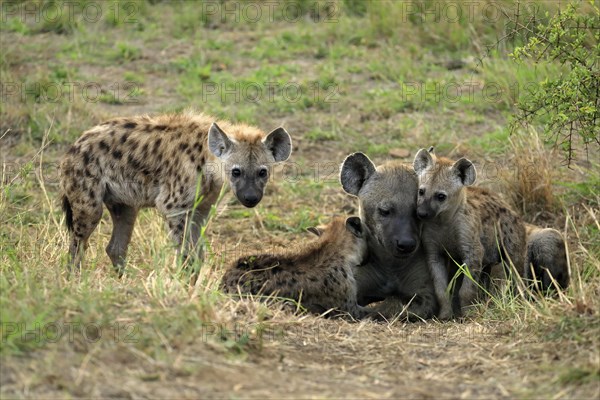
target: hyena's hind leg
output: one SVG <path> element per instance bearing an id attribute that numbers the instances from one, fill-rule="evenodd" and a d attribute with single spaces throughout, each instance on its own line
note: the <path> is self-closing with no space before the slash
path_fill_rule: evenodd
<path id="1" fill-rule="evenodd" d="M 69 263 L 69 271 L 79 271 L 83 256 L 87 247 L 88 240 L 100 221 L 102 214 L 102 203 L 94 200 L 88 202 L 87 204 L 83 202 L 72 202 L 65 197 L 63 201 L 63 207 L 67 216 L 67 224 L 70 232 Z"/>
<path id="2" fill-rule="evenodd" d="M 113 225 L 112 235 L 108 245 L 106 251 L 112 262 L 113 266 L 119 277 L 123 276 L 128 245 L 129 245 L 136 219 L 138 210 L 133 207 L 119 203 L 105 203 L 110 213 Z"/>

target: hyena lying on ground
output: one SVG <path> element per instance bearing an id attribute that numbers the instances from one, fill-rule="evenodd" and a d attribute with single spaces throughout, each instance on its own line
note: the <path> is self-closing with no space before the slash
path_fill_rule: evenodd
<path id="1" fill-rule="evenodd" d="M 369 257 L 365 265 L 353 268 L 357 286 L 358 303 L 362 306 L 382 300 L 373 310 L 389 320 L 396 317 L 416 319 L 435 317 L 438 308 L 424 254 L 420 245 L 420 222 L 416 216 L 416 204 L 418 181 L 417 175 L 408 165 L 395 161 L 376 167 L 364 153 L 355 153 L 348 156 L 341 166 L 340 179 L 343 189 L 348 193 L 357 197 L 359 201 L 359 212 L 367 240 Z"/>
<path id="2" fill-rule="evenodd" d="M 570 274 L 565 241 L 560 232 L 552 228 L 543 228 L 525 223 L 527 239 L 526 243 L 527 249 L 525 266 L 520 274 L 524 281 L 525 285 L 534 291 L 549 295 L 556 293 L 556 289 L 566 289 L 570 282 Z M 493 294 L 507 282 L 506 270 L 501 266 L 495 266 L 490 272 L 490 276 L 494 282 L 489 288 Z"/>
<path id="3" fill-rule="evenodd" d="M 526 282 L 531 284 L 535 289 L 544 292 L 554 288 L 553 280 L 562 289 L 568 288 L 570 280 L 570 276 L 565 243 L 563 237 L 557 230 L 550 228 L 540 228 L 534 225 L 526 224 L 527 240 L 527 263 L 523 275 Z"/>
<path id="4" fill-rule="evenodd" d="M 360 214 L 368 245 L 369 257 L 365 265 L 353 268 L 357 286 L 357 297 L 359 305 L 365 305 L 378 301 L 382 301 L 373 309 L 389 319 L 399 316 L 416 316 L 420 318 L 433 317 L 438 311 L 438 307 L 420 236 L 422 222 L 417 218 L 418 178 L 412 167 L 396 161 L 376 167 L 364 153 L 355 153 L 348 156 L 342 164 L 340 178 L 344 191 L 358 197 Z M 567 263 L 561 236 L 555 230 L 534 227 L 528 230 L 527 245 L 530 250 L 528 262 L 534 265 L 543 265 L 555 275 L 554 271 L 563 271 L 563 282 L 568 283 Z"/>
<path id="5" fill-rule="evenodd" d="M 291 138 L 283 128 L 278 128 L 267 135 L 256 127 L 222 121 L 214 124 L 215 118 L 206 115 L 188 113 L 175 115 L 147 116 L 114 119 L 103 123 L 85 132 L 68 151 L 61 164 L 62 203 L 71 237 L 70 246 L 70 266 L 78 268 L 89 237 L 101 219 L 103 202 L 107 207 L 113 220 L 112 236 L 106 250 L 117 272 L 122 275 L 124 262 L 138 210 L 144 207 L 155 207 L 166 218 L 172 238 L 178 246 L 184 243 L 186 250 L 194 247 L 200 235 L 200 229 L 220 193 L 224 180 L 228 181 L 237 199 L 246 207 L 254 207 L 261 201 L 269 176 L 269 166 L 276 162 L 286 161 L 292 151 Z M 196 199 L 202 199 L 195 208 Z M 184 239 L 184 231 L 190 232 Z"/>
<path id="6" fill-rule="evenodd" d="M 513 264 L 516 271 L 521 271 L 525 263 L 525 255 L 526 233 L 523 221 L 499 196 L 485 189 L 471 186 L 477 177 L 474 165 L 464 157 L 455 162 L 446 158 L 436 157 L 431 150 L 422 149 L 415 155 L 414 168 L 419 176 L 419 187 L 417 203 L 417 216 L 424 221 L 422 238 L 440 309 L 438 315 L 439 319 L 450 319 L 453 314 L 451 298 L 447 292 L 449 280 L 448 262 L 449 258 L 468 267 L 473 279 L 463 277 L 461 286 L 458 293 L 460 305 L 459 313 L 474 301 L 478 292 L 478 285 L 484 285 L 482 272 L 500 263 Z"/>
<path id="7" fill-rule="evenodd" d="M 321 314 L 333 308 L 334 312 L 333 317 L 345 312 L 357 320 L 369 314 L 361 307 L 357 305 L 355 280 L 353 274 L 353 267 L 362 263 L 366 256 L 366 244 L 360 219 L 356 217 L 337 217 L 324 227 L 313 228 L 312 232 L 318 235 L 318 239 L 288 253 L 266 254 L 242 257 L 226 271 L 221 284 L 224 291 L 231 293 L 249 293 L 255 295 L 273 295 L 298 301 L 310 312 Z"/>

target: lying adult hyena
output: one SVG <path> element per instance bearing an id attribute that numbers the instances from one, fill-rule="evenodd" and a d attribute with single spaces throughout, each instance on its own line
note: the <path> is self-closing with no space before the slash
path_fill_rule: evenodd
<path id="1" fill-rule="evenodd" d="M 389 162 L 377 167 L 362 153 L 354 153 L 347 157 L 341 168 L 340 178 L 344 191 L 358 197 L 361 217 L 369 249 L 369 258 L 365 265 L 354 269 L 357 286 L 357 300 L 360 305 L 366 305 L 375 301 L 386 300 L 374 309 L 387 318 L 392 318 L 398 315 L 405 316 L 405 305 L 412 300 L 407 309 L 408 313 L 423 318 L 438 316 L 439 308 L 434 292 L 432 279 L 429 273 L 423 249 L 420 245 L 421 223 L 417 217 L 417 201 L 418 179 L 412 165 L 405 165 L 399 162 Z M 567 262 L 562 237 L 557 231 L 532 226 L 527 228 L 528 263 L 537 269 L 536 276 L 548 269 L 566 287 L 569 281 Z M 546 288 L 548 283 L 542 283 Z"/>
<path id="2" fill-rule="evenodd" d="M 104 202 L 113 220 L 112 236 L 106 250 L 117 272 L 122 275 L 124 262 L 138 210 L 144 207 L 155 207 L 166 218 L 172 238 L 178 246 L 183 243 L 187 250 L 195 246 L 210 209 L 219 196 L 223 183 L 227 180 L 238 200 L 246 207 L 255 207 L 262 198 L 269 176 L 269 165 L 287 160 L 292 148 L 290 135 L 281 127 L 267 134 L 255 127 L 222 121 L 214 122 L 215 118 L 202 114 L 185 113 L 152 117 L 142 116 L 109 120 L 85 132 L 72 146 L 60 164 L 62 203 L 68 229 L 71 233 L 70 246 L 70 266 L 79 267 L 89 237 L 101 219 Z"/>
<path id="3" fill-rule="evenodd" d="M 365 154 L 359 152 L 349 155 L 342 164 L 340 178 L 343 189 L 348 193 L 358 197 L 360 217 L 363 223 L 369 251 L 369 258 L 365 265 L 353 268 L 357 286 L 357 294 L 358 304 L 363 306 L 376 301 L 385 300 L 373 310 L 388 318 L 393 318 L 397 316 L 413 318 L 429 318 L 436 315 L 438 307 L 424 253 L 420 244 L 420 234 L 421 226 L 416 214 L 416 205 L 418 182 L 417 176 L 411 167 L 400 162 L 389 162 L 377 167 L 372 162 Z"/>
<path id="4" fill-rule="evenodd" d="M 308 311 L 320 314 L 332 309 L 336 313 L 346 313 L 358 320 L 369 313 L 357 304 L 356 285 L 352 269 L 363 262 L 366 257 L 367 247 L 361 222 L 358 217 L 337 217 L 324 227 L 312 228 L 312 232 L 319 236 L 318 240 L 304 244 L 301 248 L 274 254 L 262 254 L 242 257 L 227 270 L 220 285 L 226 293 L 249 293 L 255 295 L 275 295 L 300 302 Z"/>

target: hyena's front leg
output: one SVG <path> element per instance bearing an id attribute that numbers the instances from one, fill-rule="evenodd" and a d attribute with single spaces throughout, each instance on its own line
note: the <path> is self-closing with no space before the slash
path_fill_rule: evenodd
<path id="1" fill-rule="evenodd" d="M 403 320 L 408 318 L 407 311 L 407 305 L 400 297 L 394 296 L 389 296 L 374 306 L 369 308 L 367 307 L 361 307 L 369 312 L 368 317 L 372 319 L 381 321 L 388 320 L 392 320 L 396 318 L 399 318 Z"/>
<path id="2" fill-rule="evenodd" d="M 431 318 L 436 315 L 436 312 L 439 308 L 434 292 L 431 289 L 429 282 L 423 284 L 421 288 L 418 289 L 414 297 L 410 301 L 408 308 L 409 318 L 416 319 L 424 319 Z"/>
<path id="3" fill-rule="evenodd" d="M 440 320 L 446 320 L 451 319 L 453 314 L 451 300 L 450 296 L 447 292 L 448 284 L 448 273 L 446 267 L 446 262 L 443 256 L 438 251 L 433 251 L 427 255 L 428 267 L 433 280 L 435 295 L 439 305 L 439 311 L 437 315 Z"/>
<path id="4" fill-rule="evenodd" d="M 206 223 L 212 206 L 216 201 L 218 194 L 214 195 L 211 191 L 203 196 L 199 203 L 189 207 L 158 207 L 164 214 L 168 224 L 171 238 L 177 247 L 178 253 L 186 260 L 191 254 L 201 260 L 203 253 L 203 243 L 198 243 L 201 236 L 202 228 Z"/>
<path id="5" fill-rule="evenodd" d="M 461 311 L 462 313 L 468 307 L 476 300 L 481 282 L 480 278 L 483 265 L 482 266 L 484 252 L 482 244 L 479 240 L 474 240 L 471 247 L 465 246 L 464 251 L 463 263 L 468 267 L 471 277 L 464 276 L 461 287 L 459 291 L 459 296 Z"/>
<path id="6" fill-rule="evenodd" d="M 391 320 L 397 318 L 402 320 L 417 321 L 424 319 L 432 318 L 435 314 L 437 307 L 436 297 L 433 292 L 424 287 L 419 292 L 414 294 L 411 298 L 406 301 L 397 296 L 392 296 L 388 297 L 374 307 L 365 309 L 370 310 L 368 317 L 377 320 Z"/>
<path id="7" fill-rule="evenodd" d="M 434 317 L 439 309 L 438 304 L 428 271 L 424 261 L 418 262 L 415 266 L 421 268 L 413 268 L 407 272 L 405 276 L 406 280 L 403 287 L 407 287 L 407 292 L 399 295 L 391 295 L 371 309 L 372 313 L 369 317 L 375 319 L 382 319 L 382 317 L 388 320 L 398 318 L 405 320 L 417 321 Z"/>
<path id="8" fill-rule="evenodd" d="M 200 234 L 200 226 L 196 223 L 194 221 L 199 219 L 193 211 L 185 210 L 178 210 L 166 216 L 170 236 L 177 249 L 177 253 L 185 261 L 191 254 L 198 254 L 199 250 L 195 247 Z"/>
<path id="9" fill-rule="evenodd" d="M 202 229 L 207 224 L 212 206 L 218 201 L 219 191 L 211 191 L 204 195 L 199 203 L 190 213 L 188 219 L 188 231 L 187 250 L 192 251 L 200 260 L 203 259 L 205 243 L 199 243 L 201 237 Z"/>
<path id="10" fill-rule="evenodd" d="M 359 305 L 355 303 L 356 304 L 348 304 L 345 311 L 347 311 L 355 320 L 359 320 L 363 319 L 368 318 L 374 314 L 373 311 L 366 307 L 360 306 Z"/>

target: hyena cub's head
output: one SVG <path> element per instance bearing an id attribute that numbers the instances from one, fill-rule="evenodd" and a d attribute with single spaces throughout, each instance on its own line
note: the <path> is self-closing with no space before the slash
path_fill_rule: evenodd
<path id="1" fill-rule="evenodd" d="M 433 152 L 433 146 L 428 149 L 420 149 L 416 155 L 413 164 L 414 169 L 419 177 L 419 185 L 417 201 L 417 216 L 423 220 L 431 220 L 442 214 L 455 210 L 462 198 L 464 187 L 472 185 L 476 178 L 476 170 L 472 162 L 464 157 L 455 162 L 445 158 L 435 156 Z"/>
<path id="2" fill-rule="evenodd" d="M 257 205 L 262 199 L 265 187 L 269 179 L 269 167 L 278 162 L 282 162 L 288 159 L 291 153 L 292 145 L 290 136 L 284 128 L 280 127 L 265 136 L 253 134 L 244 135 L 244 131 L 237 135 L 228 135 L 214 122 L 209 130 L 208 143 L 210 151 L 222 162 L 221 173 L 226 176 L 237 199 L 245 206 L 251 208 Z"/>
<path id="3" fill-rule="evenodd" d="M 570 280 L 569 267 L 564 238 L 557 230 L 550 228 L 539 228 L 531 225 L 527 225 L 527 261 L 524 277 L 534 287 L 545 292 L 555 290 L 557 284 L 560 289 L 567 288 Z"/>
<path id="4" fill-rule="evenodd" d="M 328 245 L 333 246 L 346 256 L 351 255 L 350 263 L 354 266 L 363 264 L 368 255 L 367 249 L 367 245 L 364 228 L 359 217 L 352 216 L 347 218 L 341 217 L 335 217 L 329 224 L 308 228 L 308 231 L 319 237 L 321 241 L 327 241 Z"/>
<path id="5" fill-rule="evenodd" d="M 341 168 L 340 178 L 343 189 L 348 193 L 359 198 L 360 217 L 365 228 L 370 251 L 379 258 L 388 256 L 397 257 L 407 257 L 415 253 L 419 244 L 420 225 L 416 215 L 417 176 L 410 167 L 398 162 L 387 163 L 376 168 L 370 159 L 364 154 L 359 152 L 349 155 L 344 161 Z"/>

